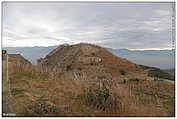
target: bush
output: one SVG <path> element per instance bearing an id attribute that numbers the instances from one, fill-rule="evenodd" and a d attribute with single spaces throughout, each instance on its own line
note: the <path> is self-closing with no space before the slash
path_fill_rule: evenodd
<path id="1" fill-rule="evenodd" d="M 66 71 L 70 71 L 71 69 L 71 65 L 67 65 L 66 67 Z"/>
<path id="2" fill-rule="evenodd" d="M 42 63 L 40 62 L 44 59 L 43 58 L 39 58 L 38 60 L 37 58 L 37 63 Z"/>
<path id="3" fill-rule="evenodd" d="M 119 105 L 116 105 L 120 102 L 117 100 L 118 99 L 114 97 L 111 92 L 110 89 L 109 89 L 105 87 L 94 89 L 90 87 L 90 88 L 85 89 L 83 94 L 81 96 L 82 101 L 88 106 L 90 106 L 94 108 L 100 109 L 104 111 L 106 110 L 113 111 L 117 110 L 119 108 L 112 108 Z"/>
<path id="4" fill-rule="evenodd" d="M 30 107 L 28 108 L 33 111 L 32 117 L 33 116 L 58 116 L 58 113 L 60 116 L 59 112 L 60 113 L 58 108 L 56 106 L 52 105 L 51 106 L 48 102 L 47 104 L 47 98 L 46 100 L 43 96 L 39 96 L 38 98 L 37 96 L 36 102 Z"/>
<path id="5" fill-rule="evenodd" d="M 98 96 L 97 96 L 99 104 L 104 108 L 109 105 L 107 105 L 109 102 L 110 93 L 109 89 L 105 88 L 103 88 L 98 91 Z"/>
<path id="6" fill-rule="evenodd" d="M 88 88 L 84 90 L 84 92 L 83 97 L 84 97 L 86 102 L 88 105 L 92 103 L 96 100 L 96 96 L 91 88 Z"/>
<path id="7" fill-rule="evenodd" d="M 97 55 L 93 52 L 90 54 L 93 56 Z"/>
<path id="8" fill-rule="evenodd" d="M 141 80 L 137 78 L 133 78 L 131 79 L 130 80 L 130 81 L 139 82 Z"/>
<path id="9" fill-rule="evenodd" d="M 13 96 L 19 96 L 17 95 L 22 96 L 23 96 L 25 91 L 24 89 L 20 88 L 12 88 L 12 91 L 11 92 Z"/>
<path id="10" fill-rule="evenodd" d="M 97 108 L 101 108 L 101 109 L 105 110 L 105 108 L 109 105 L 109 101 L 110 93 L 109 89 L 103 88 L 99 88 L 101 89 L 95 90 L 95 91 L 90 88 L 86 88 L 88 89 L 84 90 L 84 98 L 86 102 L 87 105 L 94 106 Z"/>
<path id="11" fill-rule="evenodd" d="M 123 70 L 121 70 L 119 71 L 121 75 L 126 75 L 126 72 Z"/>

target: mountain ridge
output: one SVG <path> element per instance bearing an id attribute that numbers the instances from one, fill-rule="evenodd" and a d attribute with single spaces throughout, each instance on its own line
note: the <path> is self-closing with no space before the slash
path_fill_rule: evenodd
<path id="1" fill-rule="evenodd" d="M 150 66 L 154 66 L 163 69 L 172 69 L 174 68 L 174 64 L 175 50 L 166 50 L 168 49 L 162 50 L 143 50 L 145 51 L 137 50 L 121 49 L 105 48 L 107 49 L 116 55 L 120 56 L 121 57 L 125 58 L 137 64 L 140 64 Z M 26 47 L 4 47 L 3 49 L 8 51 L 10 53 L 19 53 L 21 54 L 27 59 L 34 64 L 37 64 L 37 59 L 45 57 L 46 55 L 54 49 L 61 45 L 56 45 L 54 46 L 50 46 L 44 47 L 44 46 Z M 63 44 L 66 45 L 70 45 L 68 44 Z"/>

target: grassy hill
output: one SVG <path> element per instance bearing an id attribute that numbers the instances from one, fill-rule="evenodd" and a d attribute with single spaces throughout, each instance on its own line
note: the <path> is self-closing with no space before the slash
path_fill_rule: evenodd
<path id="1" fill-rule="evenodd" d="M 73 70 L 58 69 L 45 67 L 35 66 L 14 59 L 9 61 L 9 65 L 8 69 L 9 73 L 10 85 L 6 84 L 3 80 L 3 87 L 10 86 L 10 90 L 7 90 L 12 94 L 11 101 L 12 113 L 14 113 L 18 116 L 175 116 L 175 84 L 170 82 L 164 81 L 160 81 L 148 80 L 152 78 L 148 76 L 147 70 L 140 71 L 136 72 L 132 72 L 131 69 L 127 70 L 126 67 L 123 71 L 118 70 L 117 78 L 113 77 L 112 80 L 76 80 L 73 76 L 71 72 Z M 109 55 L 103 57 L 108 58 L 113 55 L 108 53 Z M 123 66 L 123 62 L 119 62 L 120 66 Z M 115 62 L 117 60 L 113 58 Z M 109 59 L 105 59 L 106 62 Z M 111 62 L 107 63 L 111 65 Z M 116 68 L 116 65 L 112 67 Z M 130 65 L 125 65 L 128 67 Z M 118 60 L 122 61 L 122 59 Z"/>
<path id="2" fill-rule="evenodd" d="M 118 49 L 106 48 L 107 49 L 111 52 L 120 57 L 125 58 L 137 64 L 140 64 L 150 66 L 154 66 L 163 69 L 174 68 L 175 58 L 175 50 L 146 50 L 142 51 L 138 50 Z M 43 58 L 53 50 L 59 46 L 40 47 L 34 46 L 36 47 L 4 47 L 3 49 L 8 51 L 9 53 L 13 53 L 17 54 L 19 53 L 25 57 L 27 59 L 33 64 L 37 64 L 37 59 L 42 58 Z M 69 44 L 65 44 L 63 45 L 67 45 Z"/>
<path id="3" fill-rule="evenodd" d="M 11 88 L 13 99 L 13 103 L 12 105 L 14 113 L 18 116 L 174 116 L 174 84 L 169 83 L 164 81 L 160 82 L 148 80 L 134 79 L 121 80 L 116 80 L 108 82 L 103 82 L 104 86 L 100 87 L 100 84 L 96 81 L 92 81 L 74 80 L 64 72 L 46 72 L 36 67 L 27 65 L 15 64 L 11 64 L 10 69 L 11 75 Z"/>

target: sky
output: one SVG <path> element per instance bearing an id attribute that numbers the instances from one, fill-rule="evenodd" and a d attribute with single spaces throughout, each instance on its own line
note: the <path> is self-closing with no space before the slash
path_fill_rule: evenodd
<path id="1" fill-rule="evenodd" d="M 3 2 L 3 28 L 2 43 L 3 47 L 21 47 L 44 46 L 50 46 L 64 44 L 64 43 L 73 44 L 84 42 L 85 43 L 91 43 L 106 47 L 120 49 L 126 48 L 127 49 L 168 49 L 172 48 L 172 42 L 174 39 L 172 36 L 172 23 L 173 7 L 174 3 L 167 2 L 165 3 L 122 3 L 118 2 L 116 3 L 112 3 L 104 2 L 106 3 L 86 2 L 77 2 L 73 3 L 69 2 L 65 3 L 59 2 L 39 3 L 41 2 Z"/>

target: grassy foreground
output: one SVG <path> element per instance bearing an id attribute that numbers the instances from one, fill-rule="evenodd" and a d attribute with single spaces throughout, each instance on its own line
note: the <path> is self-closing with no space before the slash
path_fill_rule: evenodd
<path id="1" fill-rule="evenodd" d="M 73 80 L 69 73 L 60 71 L 44 70 L 34 66 L 11 61 L 9 64 L 9 69 L 11 84 L 12 103 L 13 111 L 17 116 L 175 116 L 174 108 L 175 104 L 174 84 L 164 81 L 143 80 L 139 79 L 133 80 L 123 80 L 103 81 L 99 82 L 94 80 L 84 81 L 86 80 Z M 3 95 L 5 95 L 4 91 L 7 90 L 4 88 L 8 87 L 7 83 L 3 79 Z"/>

